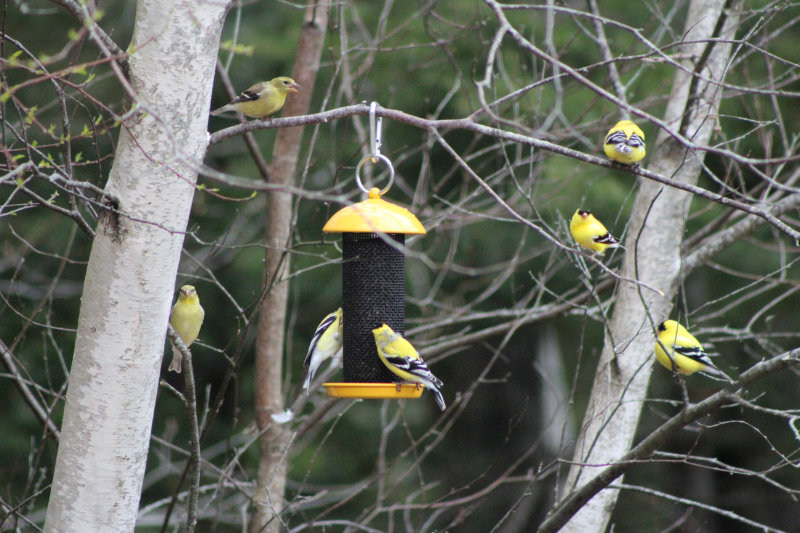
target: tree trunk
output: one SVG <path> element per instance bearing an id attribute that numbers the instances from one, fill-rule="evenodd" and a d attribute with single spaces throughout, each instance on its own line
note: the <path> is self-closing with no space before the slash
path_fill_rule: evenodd
<path id="1" fill-rule="evenodd" d="M 256 356 L 256 423 L 262 432 L 256 491 L 253 498 L 254 509 L 250 532 L 278 532 L 281 528 L 280 513 L 283 503 L 287 466 L 287 450 L 290 434 L 288 429 L 273 422 L 271 416 L 284 410 L 282 388 L 285 321 L 289 286 L 284 274 L 289 273 L 292 214 L 292 194 L 287 191 L 271 191 L 267 197 L 265 279 L 266 295 L 262 303 L 259 317 Z M 292 76 L 301 87 L 301 93 L 286 100 L 284 116 L 301 115 L 308 111 L 325 38 L 329 6 L 318 4 L 312 0 L 306 10 Z M 278 130 L 272 160 L 269 166 L 269 182 L 289 187 L 294 180 L 303 128 L 298 127 Z"/>
<path id="2" fill-rule="evenodd" d="M 655 325 L 669 316 L 680 273 L 680 252 L 686 219 L 692 195 L 645 179 L 636 197 L 628 229 L 622 276 L 639 280 L 664 292 L 663 297 L 649 290 L 622 282 L 619 288 L 610 325 L 613 340 L 607 337 L 595 377 L 591 397 L 586 413 L 563 495 L 584 484 L 605 466 L 615 461 L 630 449 L 644 401 L 652 366 Z M 692 72 L 714 80 L 723 80 L 730 51 L 730 44 L 702 42 L 708 38 L 732 39 L 737 19 L 724 0 L 694 0 L 690 5 L 685 26 L 685 40 L 699 42 L 685 45 L 681 50 L 688 58 L 679 60 L 688 73 L 677 69 L 664 121 L 672 128 L 699 145 L 707 144 L 714 125 L 722 88 L 693 77 Z M 696 183 L 704 153 L 689 151 L 665 131 L 660 131 L 655 143 L 651 143 L 649 170 L 685 183 Z M 605 489 L 588 502 L 561 531 L 568 532 L 602 532 L 606 530 L 618 496 L 617 489 Z"/>
<path id="3" fill-rule="evenodd" d="M 197 172 L 207 147 L 207 118 L 222 20 L 228 4 L 157 0 L 139 1 L 129 64 L 137 109 L 123 124 L 114 163 L 105 190 L 119 202 L 100 217 L 87 268 L 58 454 L 44 531 L 133 532 L 145 468 L 169 312 L 185 229 L 189 218 Z"/>

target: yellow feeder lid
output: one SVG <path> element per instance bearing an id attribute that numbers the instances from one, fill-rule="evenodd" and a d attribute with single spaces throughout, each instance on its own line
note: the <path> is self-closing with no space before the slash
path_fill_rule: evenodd
<path id="1" fill-rule="evenodd" d="M 323 228 L 323 232 L 356 233 L 374 233 L 378 232 L 387 233 L 420 234 L 427 234 L 425 229 L 415 215 L 405 208 L 381 199 L 381 191 L 377 188 L 371 188 L 369 192 L 369 199 L 343 208 L 333 215 Z"/>
<path id="2" fill-rule="evenodd" d="M 338 383 L 324 383 L 323 385 L 327 390 L 329 397 L 346 398 L 379 399 L 419 398 L 424 390 L 424 385 L 402 383 L 363 383 L 342 382 Z"/>

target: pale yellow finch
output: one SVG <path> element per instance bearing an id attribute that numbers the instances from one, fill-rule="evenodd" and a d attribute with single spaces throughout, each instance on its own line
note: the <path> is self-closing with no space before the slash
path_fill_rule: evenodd
<path id="1" fill-rule="evenodd" d="M 251 118 L 261 118 L 271 115 L 282 108 L 289 92 L 297 93 L 300 87 L 295 81 L 287 77 L 278 77 L 266 82 L 261 82 L 254 85 L 244 91 L 228 104 L 212 112 L 216 116 L 231 111 L 242 113 Z"/>
<path id="2" fill-rule="evenodd" d="M 187 347 L 193 343 L 197 338 L 202 325 L 205 314 L 194 286 L 189 285 L 185 285 L 180 288 L 178 299 L 172 308 L 170 316 L 170 324 Z M 182 356 L 179 350 L 173 346 L 173 358 L 168 370 L 181 373 L 182 369 Z"/>

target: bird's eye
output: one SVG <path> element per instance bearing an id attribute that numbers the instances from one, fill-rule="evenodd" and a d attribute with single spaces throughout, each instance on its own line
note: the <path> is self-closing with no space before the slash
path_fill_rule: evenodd
<path id="1" fill-rule="evenodd" d="M 287 80 L 285 80 L 283 81 L 284 85 L 289 85 L 289 81 Z"/>

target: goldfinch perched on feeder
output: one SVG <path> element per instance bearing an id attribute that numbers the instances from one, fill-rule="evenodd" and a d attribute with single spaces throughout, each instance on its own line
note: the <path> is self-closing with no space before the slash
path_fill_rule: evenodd
<path id="1" fill-rule="evenodd" d="M 577 209 L 571 219 L 570 224 L 570 232 L 577 243 L 583 247 L 602 254 L 608 247 L 620 247 L 619 240 L 612 236 L 605 227 L 590 211 Z"/>
<path id="2" fill-rule="evenodd" d="M 333 358 L 335 363 L 341 364 L 343 340 L 343 332 L 342 307 L 327 315 L 317 327 L 313 336 L 305 359 L 304 364 L 308 369 L 306 379 L 303 386 L 307 393 L 310 385 L 318 368 L 326 359 Z"/>
<path id="3" fill-rule="evenodd" d="M 445 410 L 446 406 L 439 388 L 444 384 L 433 375 L 410 342 L 394 331 L 388 325 L 384 324 L 380 327 L 372 330 L 375 338 L 378 354 L 381 360 L 389 370 L 407 382 L 425 385 L 431 392 L 441 410 Z"/>
<path id="4" fill-rule="evenodd" d="M 655 354 L 658 361 L 666 368 L 671 371 L 675 370 L 684 375 L 690 375 L 698 371 L 719 375 L 730 381 L 733 381 L 712 363 L 699 341 L 693 336 L 680 324 L 673 320 L 668 320 L 658 325 L 658 336 L 655 345 Z"/>
<path id="5" fill-rule="evenodd" d="M 645 136 L 643 132 L 636 124 L 629 120 L 622 120 L 613 126 L 606 135 L 604 143 L 604 152 L 610 160 L 626 165 L 631 165 L 636 163 L 644 158 L 646 154 L 645 145 Z"/>
<path id="6" fill-rule="evenodd" d="M 297 93 L 300 87 L 295 81 L 287 77 L 278 77 L 266 82 L 260 82 L 245 90 L 230 103 L 216 110 L 212 111 L 211 115 L 219 115 L 231 111 L 240 112 L 251 118 L 263 118 L 276 112 L 282 108 L 289 92 Z"/>
<path id="7" fill-rule="evenodd" d="M 180 288 L 178 299 L 172 308 L 169 320 L 170 324 L 187 347 L 191 345 L 197 338 L 203 322 L 205 314 L 194 286 L 190 285 L 185 285 Z M 173 346 L 173 358 L 169 366 L 168 371 L 174 371 L 181 374 L 182 368 L 182 356 L 180 351 Z"/>

